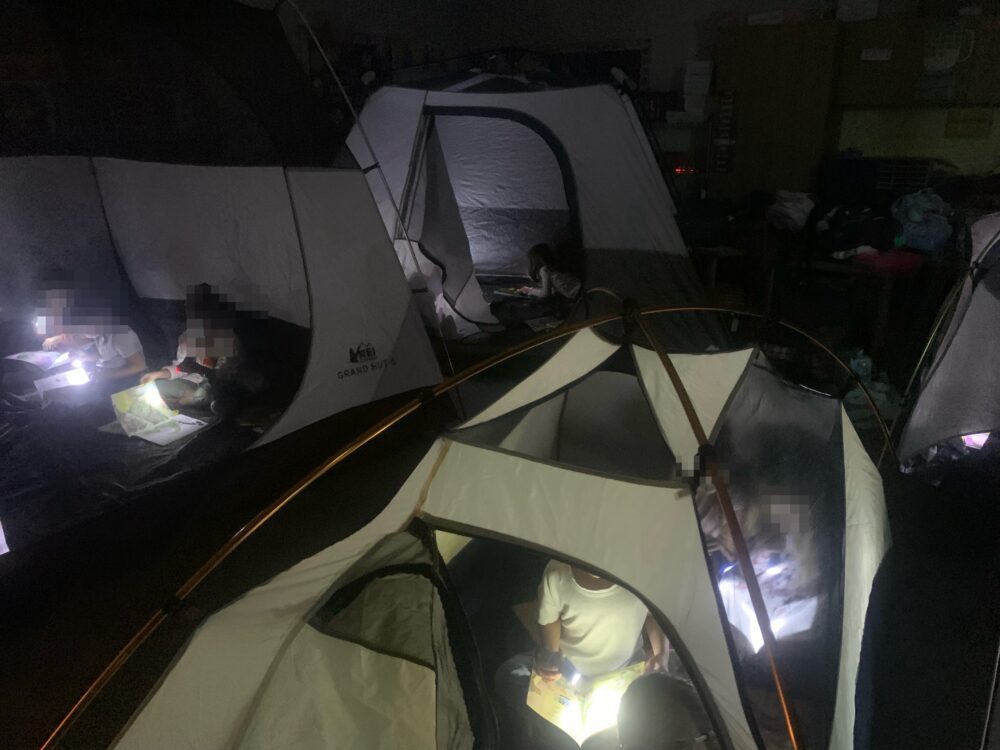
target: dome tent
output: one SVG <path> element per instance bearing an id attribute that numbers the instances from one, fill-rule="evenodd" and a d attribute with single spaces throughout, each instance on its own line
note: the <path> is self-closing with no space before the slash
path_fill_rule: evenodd
<path id="1" fill-rule="evenodd" d="M 7 457 L 0 481 L 0 545 L 15 551 L 107 511 L 114 505 L 153 492 L 162 484 L 281 438 L 348 409 L 440 381 L 440 371 L 413 296 L 399 268 L 364 177 L 358 170 L 184 165 L 77 156 L 37 156 L 0 158 L 0 234 L 5 242 L 0 257 L 0 369 L 7 373 L 6 356 L 39 348 L 44 319 L 35 319 L 38 286 L 55 268 L 68 274 L 89 305 L 91 296 L 109 305 L 139 336 L 150 371 L 173 361 L 185 326 L 185 295 L 196 284 L 209 283 L 236 308 L 236 320 L 246 361 L 263 373 L 264 389 L 247 402 L 250 419 L 265 431 L 209 417 L 199 434 L 162 446 L 99 429 L 115 418 L 109 399 L 90 389 L 88 408 L 70 408 L 60 404 L 27 407 L 5 396 L 0 401 L 0 424 L 20 424 L 19 430 L 0 430 L 0 453 Z"/>
<path id="2" fill-rule="evenodd" d="M 722 748 L 762 747 L 757 701 L 750 696 L 749 669 L 736 656 L 733 634 L 739 619 L 716 585 L 690 483 L 678 478 L 677 466 L 691 468 L 697 448 L 684 424 L 684 400 L 654 353 L 638 345 L 614 343 L 586 328 L 572 335 L 542 366 L 473 418 L 435 437 L 427 450 L 392 472 L 369 470 L 369 474 L 400 476 L 384 509 L 357 531 L 252 588 L 204 621 L 114 744 L 118 748 L 197 747 L 328 747 L 449 747 L 491 746 L 482 675 L 477 676 L 460 616 L 425 529 L 503 540 L 589 567 L 639 594 L 664 628 L 687 669 Z M 870 584 L 887 545 L 881 482 L 837 399 L 796 387 L 777 375 L 756 350 L 726 353 L 672 356 L 673 365 L 705 429 L 711 431 L 720 462 L 730 465 L 736 504 L 776 515 L 795 498 L 815 538 L 808 595 L 821 601 L 815 618 L 792 635 L 834 655 L 821 679 L 820 696 L 792 692 L 792 700 L 828 705 L 812 735 L 831 748 L 853 747 L 855 685 Z M 793 434 L 784 454 L 762 466 L 757 485 L 740 498 L 754 477 L 748 445 L 760 445 L 782 430 Z M 779 601 L 772 596 L 767 602 L 777 636 Z M 332 485 L 351 496 L 360 486 L 349 483 Z M 416 527 L 422 546 L 405 532 Z M 415 403 L 398 414 L 422 412 Z"/>
<path id="3" fill-rule="evenodd" d="M 461 330 L 497 323 L 485 303 L 477 276 L 526 277 L 528 248 L 541 242 L 568 247 L 569 264 L 582 267 L 587 287 L 601 286 L 648 304 L 696 303 L 702 294 L 673 214 L 677 211 L 629 98 L 604 85 L 560 89 L 542 88 L 501 76 L 473 75 L 442 90 L 395 87 L 380 88 L 367 100 L 347 145 L 368 178 L 403 267 L 414 288 L 429 289 L 438 315 L 452 320 Z"/>
<path id="4" fill-rule="evenodd" d="M 141 301 L 183 300 L 188 286 L 210 283 L 246 309 L 261 311 L 300 329 L 309 329 L 309 361 L 294 400 L 263 440 L 270 441 L 352 406 L 438 381 L 441 375 L 409 290 L 397 267 L 363 176 L 356 170 L 267 167 L 213 167 L 72 156 L 0 158 L 0 190 L 12 198 L 0 207 L 0 227 L 6 240 L 0 266 L 0 319 L 31 318 L 37 277 L 55 265 L 108 288 L 131 288 Z M 361 344 L 376 354 L 364 363 L 392 362 L 357 377 L 329 377 L 352 368 L 351 351 Z M 167 341 L 167 356 L 172 359 L 177 341 Z"/>
<path id="5" fill-rule="evenodd" d="M 996 335 L 1000 322 L 1000 214 L 992 214 L 972 225 L 972 259 L 946 330 L 937 344 L 936 354 L 923 379 L 920 393 L 902 434 L 898 453 L 903 462 L 909 462 L 918 454 L 950 440 L 966 437 L 981 447 L 989 433 L 1000 430 L 1000 389 L 996 376 L 1000 366 L 1000 338 Z"/>

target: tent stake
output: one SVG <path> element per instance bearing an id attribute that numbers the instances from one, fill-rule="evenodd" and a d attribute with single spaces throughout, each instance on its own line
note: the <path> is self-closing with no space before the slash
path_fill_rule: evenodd
<path id="1" fill-rule="evenodd" d="M 776 660 L 776 643 L 766 606 L 752 562 L 747 544 L 732 502 L 727 485 L 721 476 L 716 463 L 707 450 L 702 452 L 701 458 L 706 465 L 700 467 L 709 477 L 714 487 L 732 536 L 737 558 L 744 578 L 762 636 L 778 698 L 780 703 L 792 749 L 797 750 L 801 748 L 795 728 L 790 706 Z M 626 313 L 635 323 L 659 358 L 670 379 L 698 443 L 702 448 L 710 449 L 711 445 L 688 393 L 669 355 L 652 333 L 640 309 L 633 305 Z"/>

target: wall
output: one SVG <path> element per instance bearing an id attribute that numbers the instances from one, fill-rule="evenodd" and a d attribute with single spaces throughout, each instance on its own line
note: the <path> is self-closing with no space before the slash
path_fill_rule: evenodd
<path id="1" fill-rule="evenodd" d="M 795 10 L 828 9 L 833 3 L 826 0 L 703 0 L 699 2 L 652 0 L 499 0 L 484 0 L 476 5 L 478 37 L 477 44 L 483 48 L 500 44 L 542 49 L 568 49 L 580 45 L 648 41 L 650 49 L 648 88 L 658 90 L 679 89 L 681 71 L 686 60 L 710 59 L 715 30 L 722 23 L 742 21 L 748 14 L 780 8 Z"/>
<path id="2" fill-rule="evenodd" d="M 643 83 L 654 90 L 679 89 L 684 61 L 692 59 L 711 59 L 711 48 L 717 26 L 723 23 L 741 21 L 749 14 L 781 8 L 794 12 L 831 10 L 833 0 L 618 0 L 483 0 L 473 3 L 450 0 L 346 0 L 336 3 L 325 0 L 298 0 L 311 21 L 328 21 L 334 34 L 342 40 L 357 32 L 390 37 L 407 45 L 418 62 L 425 48 L 453 55 L 511 46 L 548 51 L 569 51 L 583 47 L 649 46 L 649 80 Z M 293 15 L 286 7 L 281 17 L 296 45 Z"/>
<path id="3" fill-rule="evenodd" d="M 425 52 L 433 56 L 455 56 L 479 49 L 471 42 L 468 28 L 472 17 L 467 3 L 461 0 L 323 0 L 296 0 L 299 6 L 322 39 L 328 33 L 338 42 L 351 41 L 357 34 L 392 40 L 394 56 L 403 58 L 410 54 L 415 62 L 420 62 Z M 285 4 L 280 9 L 279 16 L 296 54 L 301 58 L 306 40 L 300 28 L 298 17 L 292 8 Z M 394 65 L 409 64 L 407 60 L 394 60 Z"/>
<path id="4" fill-rule="evenodd" d="M 947 137 L 946 132 L 947 108 L 893 108 L 884 109 L 844 110 L 842 117 L 839 144 L 839 149 L 856 148 L 871 157 L 915 157 L 943 159 L 952 163 L 964 174 L 973 175 L 986 174 L 1000 167 L 1000 108 L 992 108 L 993 122 L 989 135 L 982 137 Z"/>

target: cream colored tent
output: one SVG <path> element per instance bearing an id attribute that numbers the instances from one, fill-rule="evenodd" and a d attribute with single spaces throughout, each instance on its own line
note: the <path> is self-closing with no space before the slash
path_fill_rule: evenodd
<path id="1" fill-rule="evenodd" d="M 696 304 L 703 295 L 675 218 L 676 208 L 630 99 L 606 85 L 541 89 L 519 78 L 472 73 L 441 91 L 391 86 L 379 89 L 367 101 L 346 144 L 365 173 L 407 278 L 441 320 L 464 334 L 497 324 L 480 290 L 480 278 L 527 278 L 527 249 L 538 243 L 556 244 L 571 238 L 578 251 L 565 261 L 583 271 L 585 287 L 603 287 L 646 304 Z"/>
<path id="2" fill-rule="evenodd" d="M 257 585 L 211 615 L 200 626 L 112 745 L 119 750 L 258 748 L 495 748 L 489 680 L 476 669 L 475 649 L 434 540 L 444 532 L 500 541 L 587 566 L 637 594 L 663 626 L 714 728 L 715 742 L 726 748 L 785 747 L 781 733 L 768 724 L 769 681 L 753 677 L 761 657 L 760 634 L 746 615 L 745 583 L 725 557 L 725 533 L 712 524 L 711 498 L 692 491 L 696 449 L 679 398 L 655 353 L 643 347 L 612 341 L 586 327 L 570 337 L 538 369 L 474 417 L 435 437 L 382 510 L 356 532 Z M 787 382 L 756 349 L 671 357 L 727 472 L 779 646 L 777 656 L 809 747 L 854 748 L 855 687 L 870 586 L 888 543 L 881 481 L 838 400 Z M 365 491 L 363 483 L 337 478 L 327 486 L 347 495 Z M 818 658 L 801 661 L 793 655 L 804 649 Z M 393 474 L 377 465 L 367 473 Z"/>

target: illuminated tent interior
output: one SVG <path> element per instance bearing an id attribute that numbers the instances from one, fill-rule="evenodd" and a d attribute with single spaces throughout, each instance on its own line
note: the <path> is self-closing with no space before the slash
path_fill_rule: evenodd
<path id="1" fill-rule="evenodd" d="M 480 281 L 527 279 L 527 250 L 539 242 L 565 248 L 563 262 L 583 277 L 585 287 L 603 287 L 646 304 L 681 304 L 697 302 L 702 293 L 674 217 L 676 209 L 630 99 L 607 85 L 545 89 L 516 78 L 472 73 L 440 90 L 386 86 L 372 94 L 360 114 L 360 124 L 347 139 L 350 151 L 366 175 L 411 286 L 429 293 L 424 315 L 435 313 L 464 333 L 497 324 L 485 301 Z"/>
<path id="2" fill-rule="evenodd" d="M 55 522 L 39 499 L 52 484 L 39 477 L 39 464 L 48 453 L 63 454 L 51 474 L 82 472 L 84 484 L 97 482 L 61 521 L 67 525 L 97 511 L 85 498 L 100 495 L 99 505 L 116 501 L 117 495 L 236 450 L 272 441 L 347 408 L 439 381 L 440 373 L 413 299 L 399 268 L 363 175 L 355 170 L 266 167 L 210 167 L 69 156 L 0 158 L 0 233 L 5 239 L 0 261 L 0 318 L 5 332 L 3 356 L 41 345 L 32 328 L 39 277 L 55 267 L 76 274 L 78 286 L 91 285 L 129 299 L 128 321 L 142 341 L 149 369 L 161 367 L 173 359 L 184 324 L 184 292 L 193 285 L 207 283 L 228 297 L 254 328 L 244 346 L 255 344 L 270 376 L 268 419 L 255 430 L 234 434 L 212 429 L 193 438 L 199 449 L 182 457 L 184 440 L 166 448 L 96 431 L 114 415 L 85 430 L 68 428 L 77 412 L 45 408 L 25 413 L 32 423 L 5 434 L 11 465 L 23 467 L 0 477 L 0 520 L 12 545 L 36 538 L 41 523 L 49 534 Z"/>
<path id="3" fill-rule="evenodd" d="M 443 432 L 437 398 L 364 446 L 280 511 L 180 605 L 180 611 L 205 615 L 168 621 L 76 720 L 67 739 L 108 743 L 119 750 L 168 748 L 371 747 L 444 748 L 497 747 L 488 675 L 478 657 L 487 645 L 466 618 L 470 606 L 455 591 L 463 560 L 488 540 L 590 568 L 638 594 L 663 627 L 712 728 L 713 741 L 725 748 L 787 747 L 788 737 L 774 717 L 774 695 L 738 565 L 726 556 L 728 532 L 710 493 L 692 493 L 691 473 L 698 448 L 677 395 L 656 353 L 639 345 L 616 343 L 587 327 L 546 350 L 548 356 L 536 370 L 472 417 Z M 838 399 L 795 385 L 777 374 L 757 349 L 671 357 L 724 466 L 777 639 L 777 655 L 805 746 L 848 750 L 854 746 L 856 688 L 869 591 L 889 542 L 881 481 Z M 329 516 L 363 492 L 380 501 L 382 511 L 347 535 L 333 522 L 303 522 L 300 508 L 324 509 Z"/>
<path id="4" fill-rule="evenodd" d="M 921 390 L 901 437 L 898 453 L 903 462 L 918 465 L 958 454 L 995 453 L 998 448 L 996 434 L 1000 429 L 1000 338 L 997 333 L 1000 328 L 1000 214 L 993 214 L 977 221 L 971 228 L 972 242 L 971 261 L 945 331 L 936 343 L 936 353 L 930 365 L 922 375 Z"/>

